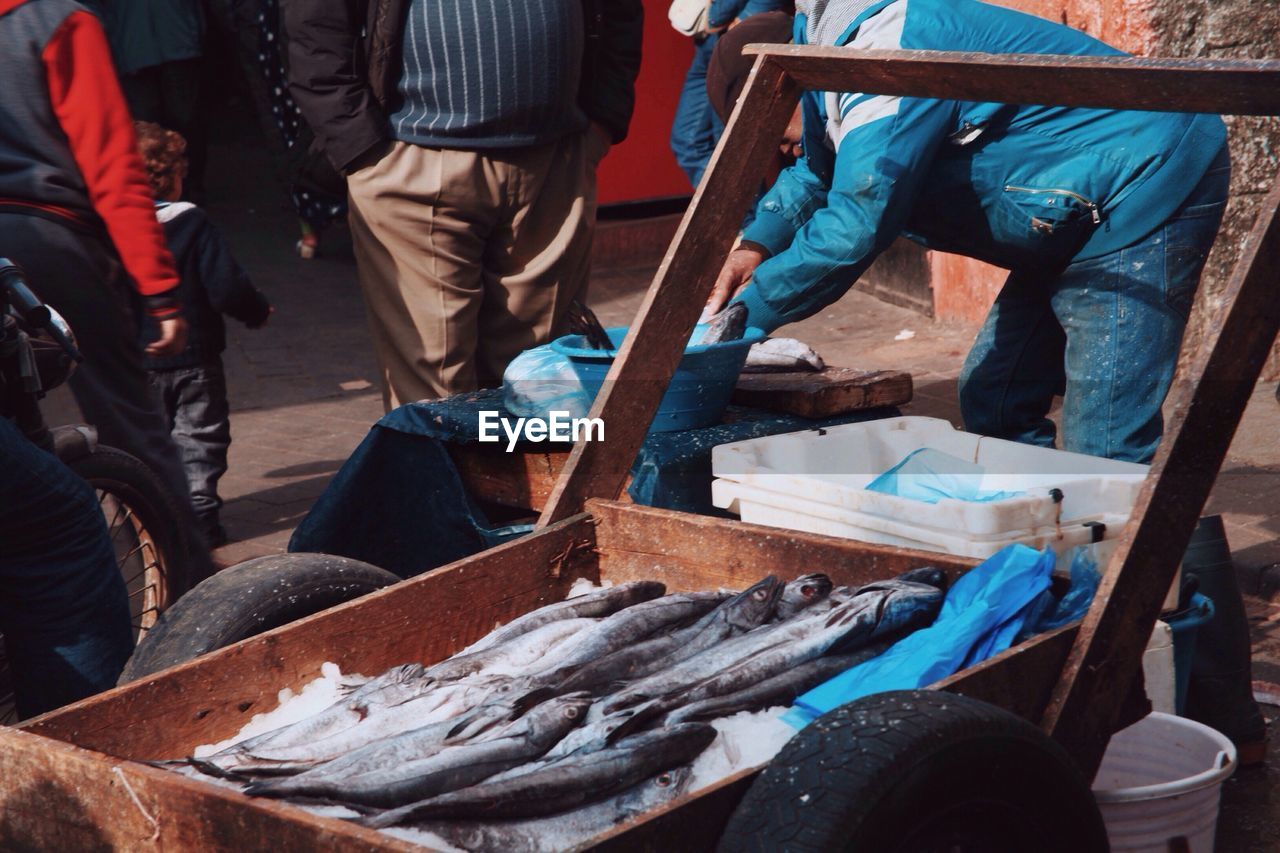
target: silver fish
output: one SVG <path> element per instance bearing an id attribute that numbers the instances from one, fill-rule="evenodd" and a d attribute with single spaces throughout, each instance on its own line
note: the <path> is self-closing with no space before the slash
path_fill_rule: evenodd
<path id="1" fill-rule="evenodd" d="M 890 639 L 874 643 L 858 651 L 840 655 L 819 657 L 737 691 L 679 705 L 664 718 L 663 725 L 673 725 L 683 722 L 714 719 L 727 716 L 743 711 L 760 711 L 775 706 L 792 704 L 799 695 L 853 667 L 882 653 L 895 640 Z"/>
<path id="2" fill-rule="evenodd" d="M 488 708 L 493 716 L 511 719 L 518 715 L 514 705 L 497 706 L 484 704 L 491 698 L 506 699 L 517 686 L 528 688 L 523 681 L 504 677 L 492 677 L 466 682 L 452 682 L 392 708 L 375 705 L 371 706 L 369 715 L 350 728 L 311 743 L 279 748 L 262 748 L 247 754 L 228 770 L 238 776 L 294 775 L 322 766 L 329 767 L 332 761 L 370 745 L 427 727 L 443 725 L 445 733 L 459 725 L 458 714 L 469 716 L 483 708 Z"/>
<path id="3" fill-rule="evenodd" d="M 836 653 L 857 649 L 877 638 L 897 635 L 933 620 L 941 606 L 943 595 L 936 587 L 894 580 L 865 585 L 853 600 L 828 614 L 820 627 L 814 626 L 801 635 L 765 648 L 729 667 L 681 694 L 682 701 L 691 702 L 734 693 L 797 667 L 832 650 Z"/>
<path id="4" fill-rule="evenodd" d="M 786 583 L 775 610 L 776 621 L 782 621 L 796 615 L 801 611 L 827 598 L 833 587 L 833 583 L 827 575 L 819 573 L 813 573 L 800 576 Z"/>
<path id="5" fill-rule="evenodd" d="M 421 823 L 417 828 L 433 833 L 458 848 L 485 853 L 554 853 L 579 848 L 586 842 L 636 817 L 643 815 L 684 795 L 692 778 L 692 767 L 684 766 L 662 772 L 604 800 L 549 817 L 493 822 L 459 821 Z"/>
<path id="6" fill-rule="evenodd" d="M 942 594 L 936 587 L 893 580 L 864 585 L 852 599 L 827 612 L 805 612 L 785 622 L 767 626 L 719 644 L 683 662 L 634 683 L 607 700 L 600 709 L 606 714 L 652 699 L 698 689 L 702 698 L 734 691 L 777 672 L 770 667 L 812 659 L 832 650 L 836 652 L 853 649 L 853 643 L 863 643 L 917 621 L 933 618 L 941 604 Z M 740 666 L 756 667 L 748 672 L 738 670 Z"/>
<path id="7" fill-rule="evenodd" d="M 634 733 L 648 723 L 648 718 L 643 718 L 637 715 L 634 709 L 625 709 L 615 714 L 583 725 L 573 730 L 541 758 L 539 762 L 544 764 L 559 760 L 575 753 L 582 754 L 603 749 L 620 739 Z M 509 772 L 514 774 L 522 767 Z"/>
<path id="8" fill-rule="evenodd" d="M 820 355 L 809 346 L 798 340 L 787 338 L 771 338 L 754 344 L 749 351 L 742 373 L 797 372 L 822 372 L 827 366 Z"/>
<path id="9" fill-rule="evenodd" d="M 460 716 L 440 721 L 372 741 L 328 761 L 316 765 L 294 778 L 299 785 L 333 782 L 339 784 L 344 779 L 429 757 L 453 745 L 473 740 L 501 736 L 510 723 L 533 706 L 551 697 L 545 690 L 515 697 L 505 696 L 473 708 Z"/>
<path id="10" fill-rule="evenodd" d="M 665 593 L 665 585 L 659 582 L 639 581 L 593 591 L 589 593 L 545 606 L 521 616 L 494 630 L 468 648 L 468 652 L 479 651 L 500 644 L 551 622 L 564 619 L 607 616 L 638 603 L 660 597 Z"/>
<path id="11" fill-rule="evenodd" d="M 550 621 L 515 636 L 511 639 L 479 650 L 456 655 L 428 668 L 427 675 L 441 681 L 455 680 L 483 671 L 493 674 L 509 674 L 522 671 L 527 667 L 544 659 L 550 650 L 563 641 L 599 624 L 602 620 L 586 617 L 574 617 Z"/>
<path id="12" fill-rule="evenodd" d="M 782 585 L 772 574 L 722 603 L 691 626 L 619 649 L 585 665 L 559 685 L 561 690 L 593 690 L 619 682 L 642 677 L 686 658 L 727 638 L 750 630 L 767 620 L 775 608 Z"/>
<path id="13" fill-rule="evenodd" d="M 567 654 L 550 661 L 532 674 L 544 683 L 554 682 L 564 677 L 575 669 L 614 651 L 642 640 L 658 631 L 704 615 L 733 594 L 719 592 L 694 592 L 670 595 L 637 604 L 609 616 L 574 637 L 572 650 Z"/>
<path id="14" fill-rule="evenodd" d="M 715 739 L 717 730 L 706 724 L 686 723 L 677 726 L 639 733 L 622 739 L 608 748 L 583 755 L 575 755 L 493 783 L 485 782 L 357 820 L 364 825 L 379 828 L 437 818 L 524 818 L 551 815 L 601 799 L 628 788 L 664 769 L 689 763 Z"/>
<path id="15" fill-rule="evenodd" d="M 297 722 L 246 740 L 205 758 L 188 758 L 189 763 L 206 773 L 217 776 L 224 775 L 251 761 L 252 752 L 264 749 L 296 746 L 320 740 L 351 728 L 370 715 L 400 705 L 424 694 L 434 687 L 433 679 L 426 677 L 424 667 L 418 664 L 408 664 L 392 668 L 371 680 L 347 696 L 320 712 Z"/>
<path id="16" fill-rule="evenodd" d="M 735 302 L 729 305 L 711 318 L 708 327 L 697 343 L 701 345 L 739 340 L 744 336 L 747 327 L 748 309 L 743 303 Z"/>
<path id="17" fill-rule="evenodd" d="M 248 795 L 281 798 L 323 799 L 346 805 L 391 808 L 472 785 L 490 776 L 540 757 L 582 720 L 591 701 L 588 694 L 570 694 L 551 699 L 535 707 L 508 727 L 497 737 L 450 746 L 426 757 L 354 776 L 337 779 L 328 777 L 305 780 L 301 777 L 250 784 L 244 791 Z"/>

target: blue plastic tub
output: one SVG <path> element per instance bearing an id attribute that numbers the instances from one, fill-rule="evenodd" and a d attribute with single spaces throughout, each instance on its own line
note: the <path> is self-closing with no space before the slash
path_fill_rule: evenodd
<path id="1" fill-rule="evenodd" d="M 655 415 L 649 432 L 668 432 L 705 427 L 718 423 L 727 405 L 751 345 L 764 339 L 767 335 L 759 329 L 749 328 L 741 340 L 713 344 L 688 346 Z M 563 336 L 551 343 L 552 350 L 569 358 L 586 392 L 594 400 L 628 331 L 627 327 L 616 327 L 605 330 L 615 347 L 610 350 L 591 349 L 580 335 Z M 696 340 L 707 327 L 699 324 L 690 338 Z"/>
<path id="2" fill-rule="evenodd" d="M 1189 606 L 1184 610 L 1160 617 L 1171 627 L 1174 655 L 1175 697 L 1175 710 L 1179 716 L 1184 713 L 1187 692 L 1195 651 L 1198 628 L 1214 618 L 1214 607 L 1212 601 L 1204 595 L 1197 593 L 1192 596 Z"/>

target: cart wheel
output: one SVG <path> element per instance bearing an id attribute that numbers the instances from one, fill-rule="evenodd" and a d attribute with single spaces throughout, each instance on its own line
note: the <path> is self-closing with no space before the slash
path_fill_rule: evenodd
<path id="1" fill-rule="evenodd" d="M 251 559 L 222 571 L 195 587 L 162 615 L 139 644 L 124 670 L 119 683 L 123 684 L 355 598 L 400 581 L 398 576 L 365 562 L 325 554 L 293 553 Z"/>
<path id="2" fill-rule="evenodd" d="M 931 691 L 895 691 L 866 697 L 826 714 L 795 736 L 754 782 L 731 819 L 718 847 L 722 851 L 895 851 L 899 853 L 1053 851 L 1105 851 L 1109 848 L 1102 820 L 1088 784 L 1063 749 L 1028 721 L 987 703 L 957 695 Z"/>

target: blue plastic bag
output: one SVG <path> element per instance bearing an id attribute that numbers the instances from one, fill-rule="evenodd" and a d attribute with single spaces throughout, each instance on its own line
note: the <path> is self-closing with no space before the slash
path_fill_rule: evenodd
<path id="1" fill-rule="evenodd" d="M 1090 545 L 1080 545 L 1070 550 L 1070 585 L 1066 593 L 1056 599 L 1049 590 L 1044 591 L 1030 609 L 1029 616 L 1023 629 L 1014 642 L 1020 642 L 1024 639 L 1060 627 L 1083 617 L 1089 608 L 1095 595 L 1101 579 Z"/>
<path id="2" fill-rule="evenodd" d="M 979 488 L 986 469 L 979 465 L 932 448 L 921 448 L 911 453 L 900 462 L 880 475 L 866 486 L 866 490 L 934 504 L 946 498 L 975 502 L 987 502 L 1021 496 L 1023 491 L 985 491 Z"/>
<path id="3" fill-rule="evenodd" d="M 1056 559 L 1051 549 L 1040 552 L 1023 544 L 1013 544 L 1003 549 L 962 577 L 952 586 L 933 625 L 908 635 L 877 657 L 852 668 L 800 696 L 783 719 L 800 729 L 823 713 L 866 695 L 891 690 L 918 688 L 973 665 L 1009 647 L 1039 595 L 1047 589 Z"/>
<path id="4" fill-rule="evenodd" d="M 524 351 L 508 365 L 503 376 L 503 406 L 511 413 L 519 417 L 548 419 L 551 412 L 567 412 L 570 418 L 585 418 L 593 401 L 592 396 L 584 388 L 576 370 L 569 358 L 552 350 L 548 344 Z"/>

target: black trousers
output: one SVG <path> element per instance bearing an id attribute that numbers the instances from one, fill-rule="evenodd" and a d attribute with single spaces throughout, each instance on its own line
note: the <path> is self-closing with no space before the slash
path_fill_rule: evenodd
<path id="1" fill-rule="evenodd" d="M 85 357 L 68 383 L 86 420 L 97 429 L 101 442 L 129 453 L 157 472 L 190 515 L 185 522 L 194 530 L 196 526 L 180 456 L 149 387 L 129 298 L 127 277 L 114 251 L 102 237 L 35 216 L 0 212 L 0 255 L 21 265 L 35 294 L 65 316 Z M 198 532 L 192 538 L 199 543 L 191 557 L 191 569 L 197 581 L 213 569 Z"/>

